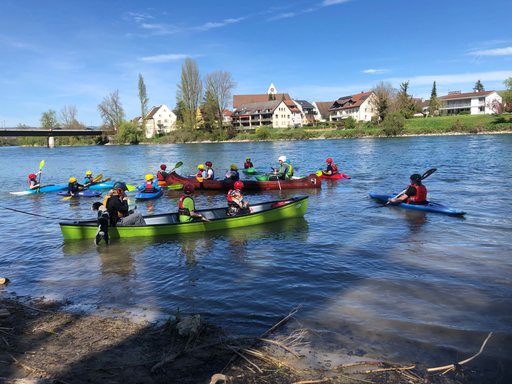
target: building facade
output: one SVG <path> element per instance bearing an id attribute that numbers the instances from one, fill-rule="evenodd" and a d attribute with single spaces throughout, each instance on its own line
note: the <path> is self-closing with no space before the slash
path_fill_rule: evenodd
<path id="1" fill-rule="evenodd" d="M 294 100 L 300 110 L 301 110 L 302 114 L 302 125 L 313 124 L 316 120 L 316 113 L 317 113 L 313 105 L 307 101 L 305 100 Z"/>
<path id="2" fill-rule="evenodd" d="M 439 98 L 440 104 L 440 111 L 442 115 L 456 115 L 460 113 L 469 111 L 471 115 L 480 114 L 492 114 L 493 110 L 489 106 L 495 100 L 501 103 L 503 98 L 494 90 L 492 91 L 486 91 L 466 93 L 462 93 L 458 91 L 451 92 L 447 95 Z"/>
<path id="3" fill-rule="evenodd" d="M 249 103 L 242 104 L 232 112 L 231 118 L 233 127 L 241 129 L 254 129 L 266 126 L 273 128 L 284 128 L 293 126 L 293 113 L 283 100 L 272 100 L 272 101 Z"/>
<path id="4" fill-rule="evenodd" d="M 161 134 L 165 134 L 177 129 L 176 122 L 177 118 L 173 111 L 164 104 L 158 107 L 153 106 L 146 116 L 145 133 L 146 138 L 150 138 L 156 135 Z M 138 120 L 142 123 L 142 119 Z"/>
<path id="5" fill-rule="evenodd" d="M 331 121 L 339 121 L 351 117 L 358 121 L 371 121 L 374 115 L 376 117 L 377 109 L 377 95 L 372 91 L 368 92 L 364 92 L 354 95 L 342 97 L 335 101 L 329 109 L 330 117 Z"/>

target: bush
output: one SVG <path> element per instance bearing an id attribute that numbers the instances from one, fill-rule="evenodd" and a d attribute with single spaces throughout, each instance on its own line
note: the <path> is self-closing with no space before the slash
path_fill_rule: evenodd
<path id="1" fill-rule="evenodd" d="M 348 129 L 352 129 L 356 128 L 357 122 L 354 118 L 350 116 L 345 121 L 345 128 Z"/>
<path id="2" fill-rule="evenodd" d="M 458 119 L 452 123 L 451 128 L 450 130 L 456 132 L 463 132 L 467 129 L 467 125 L 463 123 Z"/>
<path id="3" fill-rule="evenodd" d="M 459 115 L 469 115 L 472 113 L 469 111 L 463 111 L 459 112 Z"/>
<path id="4" fill-rule="evenodd" d="M 257 129 L 256 136 L 259 140 L 265 140 L 269 138 L 271 133 L 270 130 L 270 128 L 266 126 L 260 127 L 262 128 Z"/>
<path id="5" fill-rule="evenodd" d="M 402 132 L 404 127 L 406 123 L 406 119 L 401 113 L 397 112 L 390 112 L 386 117 L 384 121 L 384 126 L 383 133 L 387 136 L 394 136 L 398 135 Z"/>

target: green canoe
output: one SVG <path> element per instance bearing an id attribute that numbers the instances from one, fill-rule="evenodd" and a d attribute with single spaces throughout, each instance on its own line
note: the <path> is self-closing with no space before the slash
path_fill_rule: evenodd
<path id="1" fill-rule="evenodd" d="M 308 196 L 299 196 L 290 199 L 266 202 L 250 205 L 254 212 L 248 215 L 233 217 L 227 216 L 225 207 L 200 210 L 196 211 L 212 221 L 208 222 L 201 221 L 181 223 L 177 213 L 172 213 L 148 216 L 144 217 L 147 226 L 117 227 L 109 227 L 108 233 L 110 238 L 116 238 L 171 235 L 186 233 L 220 230 L 262 224 L 290 218 L 301 217 L 306 213 Z M 98 225 L 96 220 L 61 222 L 60 226 L 64 239 L 91 239 L 95 237 Z"/>

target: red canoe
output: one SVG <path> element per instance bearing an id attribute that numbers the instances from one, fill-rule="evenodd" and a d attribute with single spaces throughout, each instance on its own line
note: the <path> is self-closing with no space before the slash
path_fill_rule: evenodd
<path id="1" fill-rule="evenodd" d="M 244 190 L 269 190 L 290 189 L 313 188 L 321 188 L 321 179 L 315 174 L 310 174 L 309 176 L 298 179 L 290 180 L 270 181 L 241 180 L 244 185 Z M 204 180 L 203 182 L 199 182 L 196 178 L 190 178 L 184 177 L 172 172 L 166 179 L 167 185 L 176 184 L 184 184 L 189 183 L 193 184 L 196 189 L 217 190 L 228 190 L 233 188 L 235 182 L 228 180 Z"/>
<path id="2" fill-rule="evenodd" d="M 330 176 L 324 175 L 323 174 L 319 176 L 320 178 L 329 179 L 350 179 L 351 177 L 347 175 L 342 173 L 338 173 L 338 174 Z"/>

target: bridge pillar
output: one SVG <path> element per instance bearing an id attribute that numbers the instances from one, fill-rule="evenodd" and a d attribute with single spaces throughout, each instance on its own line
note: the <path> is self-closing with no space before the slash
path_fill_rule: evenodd
<path id="1" fill-rule="evenodd" d="M 55 146 L 55 138 L 53 136 L 49 136 L 47 140 L 47 147 L 50 148 L 54 148 Z"/>

